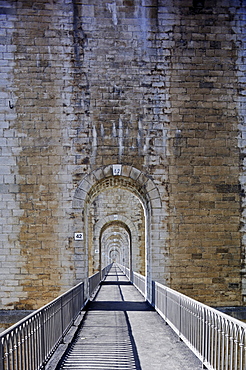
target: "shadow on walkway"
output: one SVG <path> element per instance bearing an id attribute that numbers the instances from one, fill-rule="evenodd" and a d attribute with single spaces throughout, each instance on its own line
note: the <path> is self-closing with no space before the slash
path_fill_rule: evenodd
<path id="1" fill-rule="evenodd" d="M 119 301 L 93 301 L 95 302 L 91 302 L 88 306 L 88 311 L 154 311 L 154 310 L 150 305 L 145 302 L 139 302 L 123 301 L 125 302 Z"/>
<path id="2" fill-rule="evenodd" d="M 73 343 L 67 352 L 60 366 L 55 370 L 62 369 L 84 369 L 88 370 L 93 369 L 108 370 L 112 369 L 127 370 L 142 370 L 135 341 L 133 335 L 127 311 L 148 311 L 153 309 L 145 302 L 125 301 L 122 293 L 121 286 L 131 286 L 132 284 L 126 280 L 125 276 L 114 266 L 106 281 L 102 282 L 98 291 L 93 301 L 89 302 L 86 308 L 86 313 L 80 329 Z"/>
<path id="3" fill-rule="evenodd" d="M 106 285 L 132 285 L 132 283 L 128 281 L 104 281 L 100 284 L 101 286 Z"/>
<path id="4" fill-rule="evenodd" d="M 165 325 L 163 320 L 145 300 L 138 291 L 127 279 L 117 267 L 113 266 L 106 279 L 101 285 L 93 300 L 87 306 L 84 318 L 74 340 L 56 370 L 93 370 L 97 369 L 106 370 L 201 370 L 201 363 L 190 350 L 177 336 L 168 325 Z"/>

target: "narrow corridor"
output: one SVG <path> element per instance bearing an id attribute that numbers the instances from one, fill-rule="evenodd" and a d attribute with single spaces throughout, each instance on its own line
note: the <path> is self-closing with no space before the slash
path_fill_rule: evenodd
<path id="1" fill-rule="evenodd" d="M 82 325 L 74 341 L 68 350 L 62 362 L 57 368 L 65 370 L 72 369 L 99 369 L 108 370 L 112 369 L 151 370 L 196 370 L 201 369 L 201 363 L 179 338 L 175 335 L 171 329 L 144 299 L 138 291 L 117 267 L 113 266 L 106 279 L 102 284 L 94 300 L 89 303 Z"/>

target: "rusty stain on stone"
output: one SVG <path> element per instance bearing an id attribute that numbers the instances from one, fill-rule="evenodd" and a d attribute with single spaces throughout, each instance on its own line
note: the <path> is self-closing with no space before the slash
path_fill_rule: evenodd
<path id="1" fill-rule="evenodd" d="M 246 7 L 235 8 L 225 1 L 210 8 L 203 0 L 177 4 L 173 1 L 161 6 L 156 0 L 143 2 L 136 0 L 90 2 L 86 1 L 22 1 L 0 2 L 0 12 L 4 19 L 1 49 L 4 63 L 1 75 L 4 86 L 1 101 L 3 112 L 2 144 L 1 151 L 4 171 L 0 188 L 3 195 L 2 217 L 3 223 L 2 259 L 6 266 L 15 260 L 15 266 L 5 270 L 13 272 L 13 279 L 9 281 L 1 303 L 9 308 L 37 308 L 87 276 L 88 269 L 91 273 L 99 268 L 95 252 L 97 227 L 101 216 L 111 224 L 103 236 L 108 253 L 112 253 L 110 232 L 119 232 L 118 245 L 127 239 L 124 227 L 113 224 L 113 215 L 128 217 L 128 223 L 136 224 L 134 265 L 136 270 L 209 304 L 242 304 L 246 298 L 245 283 L 245 237 L 244 195 L 245 181 L 244 83 L 243 34 L 239 26 Z M 116 178 L 110 173 L 92 188 L 89 179 L 85 209 L 78 208 L 80 203 L 74 196 L 83 179 L 88 175 L 105 171 L 112 163 L 127 166 L 127 172 Z M 85 232 L 85 240 L 80 244 L 73 239 L 74 232 Z M 131 172 L 146 179 L 144 184 L 129 176 Z"/>

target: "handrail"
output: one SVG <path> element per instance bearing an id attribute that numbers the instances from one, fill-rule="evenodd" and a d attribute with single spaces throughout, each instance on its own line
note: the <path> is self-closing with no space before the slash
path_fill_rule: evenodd
<path id="1" fill-rule="evenodd" d="M 246 370 L 246 323 L 245 323 L 193 299 L 157 282 L 153 281 L 152 283 L 154 302 L 153 304 L 156 310 L 201 361 L 204 366 L 210 370 Z M 143 285 L 145 281 L 145 277 L 133 271 L 133 283 L 144 296 Z M 118 265 L 120 269 L 124 272 L 126 266 Z"/>
<path id="2" fill-rule="evenodd" d="M 101 273 L 99 272 L 96 273 L 89 277 L 88 281 L 89 287 L 89 295 L 91 295 L 93 293 L 100 283 L 100 281 L 102 281 L 108 273 L 111 267 L 112 267 L 112 263 L 102 269 Z"/>
<path id="3" fill-rule="evenodd" d="M 246 324 L 232 317 L 206 305 L 201 303 L 159 283 L 155 282 L 155 309 L 173 329 L 209 370 L 246 370 Z"/>
<path id="4" fill-rule="evenodd" d="M 106 277 L 113 264 L 114 263 L 112 263 L 108 265 L 102 269 L 102 280 Z"/>
<path id="5" fill-rule="evenodd" d="M 130 281 L 130 269 L 125 266 L 118 263 L 117 264 L 117 265 L 126 276 Z"/>
<path id="6" fill-rule="evenodd" d="M 132 282 L 134 286 L 138 289 L 143 296 L 145 296 L 145 291 L 146 277 L 138 273 L 134 272 L 133 271 L 132 278 Z"/>
<path id="7" fill-rule="evenodd" d="M 98 272 L 89 277 L 88 281 L 89 289 L 89 295 L 91 295 L 95 290 L 99 284 L 100 282 L 100 272 Z"/>
<path id="8" fill-rule="evenodd" d="M 46 305 L 32 313 L 0 334 L 0 370 L 37 370 L 44 369 L 45 365 L 58 347 L 80 313 L 87 301 L 85 293 L 85 282 L 80 283 Z M 100 273 L 98 273 L 99 277 L 99 281 L 94 279 L 93 284 L 94 290 L 100 282 Z M 102 272 L 103 277 L 107 274 L 111 266 L 110 264 Z"/>

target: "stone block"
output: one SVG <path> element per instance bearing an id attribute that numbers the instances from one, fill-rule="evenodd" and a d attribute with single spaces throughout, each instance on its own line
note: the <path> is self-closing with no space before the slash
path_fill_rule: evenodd
<path id="1" fill-rule="evenodd" d="M 131 170 L 129 178 L 130 176 L 132 179 L 137 181 L 141 173 L 141 171 L 137 169 L 132 167 Z"/>

